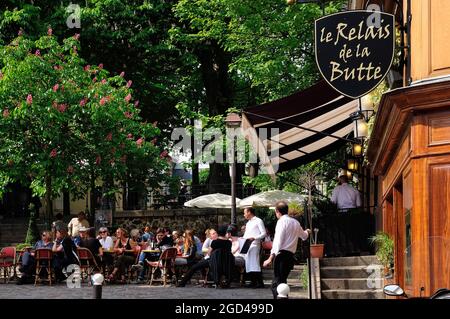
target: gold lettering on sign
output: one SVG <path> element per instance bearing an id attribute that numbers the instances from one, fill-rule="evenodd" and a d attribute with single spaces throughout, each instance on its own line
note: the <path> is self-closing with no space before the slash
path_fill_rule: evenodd
<path id="1" fill-rule="evenodd" d="M 390 34 L 390 25 L 386 25 L 383 29 L 383 27 L 379 28 L 375 28 L 375 26 L 370 26 L 364 31 L 364 22 L 362 21 L 357 28 L 351 28 L 347 30 L 349 24 L 343 23 L 339 23 L 336 28 L 336 39 L 333 45 L 337 45 L 342 38 L 348 41 L 358 40 L 379 39 L 385 39 L 389 38 Z M 332 36 L 327 36 L 328 43 L 332 40 Z M 325 31 L 323 27 L 322 32 L 322 38 Z"/>
<path id="2" fill-rule="evenodd" d="M 347 67 L 341 70 L 341 64 L 333 61 L 331 61 L 330 64 L 332 68 L 331 81 L 332 82 L 338 79 L 342 76 L 344 76 L 344 80 L 349 80 L 349 79 L 353 80 L 357 78 L 359 82 L 365 80 L 367 81 L 376 80 L 382 77 L 381 71 L 381 67 L 374 67 L 371 61 L 367 66 L 361 63 L 358 68 L 351 68 Z"/>
<path id="3" fill-rule="evenodd" d="M 333 33 L 329 32 L 327 34 L 325 38 L 325 28 L 322 28 L 321 31 L 321 37 L 320 42 L 331 42 L 333 40 L 332 38 L 332 34 Z"/>

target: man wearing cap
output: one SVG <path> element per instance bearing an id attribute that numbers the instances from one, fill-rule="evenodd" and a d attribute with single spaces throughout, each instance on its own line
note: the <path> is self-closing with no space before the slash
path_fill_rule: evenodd
<path id="1" fill-rule="evenodd" d="M 278 220 L 276 226 L 274 238 L 270 257 L 263 263 L 263 267 L 268 267 L 274 259 L 274 275 L 272 283 L 272 292 L 275 300 L 278 295 L 277 287 L 282 283 L 287 283 L 288 276 L 294 265 L 294 255 L 297 249 L 298 237 L 305 241 L 311 232 L 309 229 L 303 230 L 303 229 L 298 221 L 288 215 L 288 207 L 287 203 L 283 201 L 276 202 L 275 210 L 276 216 Z"/>
<path id="2" fill-rule="evenodd" d="M 68 234 L 74 238 L 74 237 L 78 236 L 79 230 L 82 226 L 86 228 L 89 228 L 89 223 L 86 219 L 85 213 L 82 211 L 78 213 L 78 217 L 72 218 L 68 225 Z"/>
<path id="3" fill-rule="evenodd" d="M 88 228 L 81 226 L 78 230 L 78 236 L 73 237 L 73 241 L 77 247 L 79 247 L 82 241 L 86 239 L 87 239 L 87 234 Z"/>

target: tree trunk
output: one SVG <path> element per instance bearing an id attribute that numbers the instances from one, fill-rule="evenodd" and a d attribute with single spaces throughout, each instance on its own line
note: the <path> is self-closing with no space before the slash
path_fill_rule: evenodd
<path id="1" fill-rule="evenodd" d="M 228 74 L 231 57 L 216 42 L 208 41 L 197 50 L 196 53 L 201 65 L 201 71 L 206 94 L 206 98 L 210 116 L 220 115 L 224 116 L 227 109 L 232 106 L 232 88 Z M 215 192 L 230 193 L 231 189 L 227 190 L 222 184 L 230 184 L 230 179 L 228 165 L 220 163 L 210 163 L 210 168 L 208 182 L 208 192 Z M 238 179 L 240 179 L 240 174 L 237 174 Z"/>
<path id="2" fill-rule="evenodd" d="M 88 220 L 91 225 L 95 222 L 95 218 L 96 198 L 95 179 L 94 173 L 93 175 L 92 173 L 90 182 L 91 182 L 90 202 L 90 209 L 88 217 Z"/>
<path id="3" fill-rule="evenodd" d="M 197 163 L 193 163 L 192 170 L 192 190 L 191 192 L 194 197 L 195 197 L 198 195 L 199 191 L 199 183 L 200 185 L 199 176 L 199 164 Z"/>
<path id="4" fill-rule="evenodd" d="M 69 191 L 64 191 L 63 194 L 63 215 L 66 216 L 70 216 L 70 195 Z"/>

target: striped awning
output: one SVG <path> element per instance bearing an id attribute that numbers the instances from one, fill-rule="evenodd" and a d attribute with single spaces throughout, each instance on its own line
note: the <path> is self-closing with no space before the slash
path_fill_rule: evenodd
<path id="1" fill-rule="evenodd" d="M 287 97 L 268 103 L 248 108 L 243 111 L 243 121 L 242 126 L 245 135 L 254 149 L 258 152 L 260 163 L 271 174 L 295 168 L 301 165 L 315 160 L 339 148 L 352 140 L 354 124 L 349 115 L 358 110 L 358 101 L 342 95 L 330 87 L 326 82 L 322 81 L 304 90 Z"/>

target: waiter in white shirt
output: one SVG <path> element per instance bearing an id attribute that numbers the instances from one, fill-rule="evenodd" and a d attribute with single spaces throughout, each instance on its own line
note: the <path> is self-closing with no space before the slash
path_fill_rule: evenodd
<path id="1" fill-rule="evenodd" d="M 275 210 L 276 216 L 278 220 L 276 226 L 274 239 L 270 257 L 263 263 L 264 268 L 270 265 L 274 258 L 274 275 L 272 283 L 272 290 L 274 299 L 277 299 L 277 288 L 280 283 L 287 283 L 288 276 L 294 265 L 294 255 L 297 248 L 298 238 L 302 238 L 302 240 L 306 240 L 311 232 L 310 229 L 303 230 L 303 229 L 298 221 L 288 215 L 288 204 L 283 201 L 276 202 Z"/>
<path id="2" fill-rule="evenodd" d="M 340 211 L 348 211 L 349 209 L 356 208 L 361 206 L 361 198 L 359 192 L 352 187 L 348 183 L 348 179 L 346 175 L 340 175 L 339 178 L 339 184 L 333 191 L 331 201 L 336 204 Z"/>
<path id="3" fill-rule="evenodd" d="M 245 262 L 246 272 L 251 281 L 250 287 L 255 288 L 264 288 L 264 284 L 261 270 L 260 261 L 260 253 L 261 241 L 265 239 L 266 233 L 265 227 L 263 221 L 259 218 L 255 216 L 255 208 L 249 207 L 244 209 L 244 218 L 248 221 L 246 225 L 245 232 L 243 237 L 251 241 L 250 247 L 248 251 L 245 255 Z"/>

